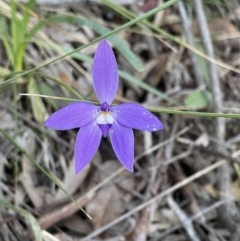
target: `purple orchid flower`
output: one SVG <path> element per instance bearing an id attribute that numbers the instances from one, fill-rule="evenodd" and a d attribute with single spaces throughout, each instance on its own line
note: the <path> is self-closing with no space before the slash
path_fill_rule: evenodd
<path id="1" fill-rule="evenodd" d="M 123 166 L 128 170 L 133 172 L 134 154 L 134 137 L 132 128 L 144 131 L 155 131 L 163 129 L 163 124 L 153 114 L 143 107 L 134 103 L 126 103 L 111 107 L 111 104 L 117 92 L 118 86 L 118 76 L 116 59 L 111 48 L 105 40 L 101 40 L 94 57 L 92 75 L 93 73 L 93 84 L 95 92 L 101 104 L 100 107 L 86 102 L 74 102 L 57 111 L 50 116 L 45 123 L 45 126 L 57 130 L 67 130 L 75 128 L 80 128 L 76 138 L 75 149 L 75 167 L 76 173 L 80 172 L 91 160 L 99 147 L 102 136 L 107 137 L 108 133 L 110 134 L 110 139 L 114 150 L 117 157 Z"/>

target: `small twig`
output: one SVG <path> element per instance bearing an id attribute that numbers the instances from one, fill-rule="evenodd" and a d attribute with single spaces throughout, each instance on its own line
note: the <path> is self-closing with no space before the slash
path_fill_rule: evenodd
<path id="1" fill-rule="evenodd" d="M 186 185 L 180 189 L 184 197 L 188 200 L 190 200 L 190 202 L 188 206 L 188 210 L 191 214 L 195 214 L 195 213 L 199 212 L 199 207 L 196 199 L 193 193 L 190 185 Z M 186 177 L 183 171 L 181 165 L 180 167 L 179 163 L 174 163 L 173 165 L 175 170 L 173 176 L 173 177 L 177 183 L 185 179 Z M 203 219 L 200 221 L 204 222 L 205 220 Z"/>
<path id="2" fill-rule="evenodd" d="M 192 241 L 200 241 L 200 240 L 192 224 L 192 222 L 179 206 L 173 199 L 170 195 L 167 197 L 167 201 L 170 207 L 177 216 L 179 220 L 182 224 L 182 225 L 186 231 L 189 237 Z"/>
<path id="3" fill-rule="evenodd" d="M 225 199 L 214 203 L 214 204 L 208 207 L 203 210 L 200 211 L 196 214 L 189 218 L 190 221 L 194 221 L 198 219 L 204 215 L 216 209 L 225 204 L 226 204 L 227 200 Z M 160 234 L 157 238 L 157 240 L 162 239 L 164 237 L 168 235 L 173 232 L 177 231 L 178 229 L 182 228 L 182 224 L 178 224 L 168 229 L 164 232 Z M 152 240 L 155 241 L 157 241 L 156 240 Z"/>
<path id="4" fill-rule="evenodd" d="M 180 153 L 180 154 L 173 157 L 169 159 L 167 159 L 164 161 L 163 161 L 160 163 L 154 166 L 149 168 L 149 170 L 152 169 L 162 168 L 161 167 L 169 165 L 181 159 L 183 159 L 189 156 L 192 152 L 192 148 L 190 148 L 190 149 L 184 152 Z"/>
<path id="5" fill-rule="evenodd" d="M 147 237 L 149 224 L 150 220 L 150 209 L 151 208 L 147 207 L 143 209 L 138 220 L 133 237 L 133 241 L 145 241 Z M 144 194 L 144 201 L 148 200 L 151 196 L 151 189 L 155 181 L 157 173 L 157 169 L 151 169 L 150 173 L 148 173 L 149 177 L 147 178 L 149 179 L 146 190 Z M 144 144 L 145 150 L 147 150 L 152 147 L 152 133 L 147 132 L 145 133 L 144 134 Z M 152 153 L 147 156 L 149 164 L 152 166 L 156 163 L 156 159 L 155 157 Z"/>
<path id="6" fill-rule="evenodd" d="M 157 173 L 157 169 L 153 168 L 155 169 L 151 169 L 150 174 L 150 176 L 149 180 L 148 185 L 145 192 L 145 201 L 149 199 L 151 195 L 150 191 L 152 186 L 155 181 Z M 152 134 L 153 133 L 148 132 L 144 133 L 144 143 L 145 149 L 146 151 L 152 147 Z M 156 162 L 156 158 L 151 154 L 149 154 L 148 157 L 150 165 L 153 166 Z"/>

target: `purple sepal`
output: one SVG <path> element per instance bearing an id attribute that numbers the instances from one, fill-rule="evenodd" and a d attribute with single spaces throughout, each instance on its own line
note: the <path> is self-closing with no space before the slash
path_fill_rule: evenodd
<path id="1" fill-rule="evenodd" d="M 57 130 L 66 130 L 83 127 L 83 126 L 87 125 L 92 122 L 96 117 L 99 107 L 85 102 L 75 102 L 66 106 L 55 112 L 45 121 L 44 125 L 49 128 L 51 128 Z"/>
<path id="2" fill-rule="evenodd" d="M 155 116 L 145 108 L 140 105 L 133 103 L 126 103 L 111 108 L 114 116 L 119 123 L 124 126 L 127 127 L 144 131 L 148 131 L 150 132 L 159 130 L 163 129 L 163 125 L 156 116 Z"/>
<path id="3" fill-rule="evenodd" d="M 95 92 L 101 104 L 105 102 L 109 104 L 109 106 L 112 102 L 117 92 L 118 86 L 118 78 L 117 65 L 115 57 L 112 49 L 106 41 L 107 40 L 102 40 L 99 44 L 95 53 L 94 58 L 92 72 L 93 80 L 93 84 Z"/>
<path id="4" fill-rule="evenodd" d="M 99 126 L 102 132 L 103 137 L 107 137 L 110 127 L 111 129 L 111 124 L 100 124 Z"/>
<path id="5" fill-rule="evenodd" d="M 129 128 L 122 126 L 115 121 L 109 131 L 110 135 L 111 142 L 115 153 L 117 157 L 121 163 L 128 171 L 133 172 L 134 154 L 134 139 L 133 130 Z"/>
<path id="6" fill-rule="evenodd" d="M 102 133 L 98 125 L 94 123 L 93 123 L 81 128 L 78 132 L 75 145 L 75 169 L 76 173 L 80 172 L 91 160 L 99 147 L 102 135 Z"/>

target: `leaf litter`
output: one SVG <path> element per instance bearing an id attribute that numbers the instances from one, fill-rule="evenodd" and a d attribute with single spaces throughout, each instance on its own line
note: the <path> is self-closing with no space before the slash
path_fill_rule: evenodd
<path id="1" fill-rule="evenodd" d="M 198 240 L 230 240 L 232 232 L 224 217 L 229 213 L 223 213 L 221 223 L 218 208 L 224 205 L 224 194 L 217 188 L 217 170 L 200 175 L 198 179 L 173 191 L 170 197 L 159 198 L 153 203 L 129 216 L 122 218 L 126 214 L 182 181 L 187 180 L 194 174 L 211 166 L 223 159 L 231 163 L 231 177 L 230 182 L 232 197 L 238 204 L 239 198 L 239 126 L 238 119 L 227 119 L 226 142 L 220 143 L 214 136 L 215 120 L 198 117 L 162 114 L 158 116 L 164 123 L 165 128 L 163 132 L 154 133 L 151 137 L 150 148 L 161 143 L 166 143 L 153 152 L 144 155 L 136 162 L 133 174 L 119 170 L 120 166 L 111 148 L 109 139 L 104 139 L 92 163 L 76 176 L 74 169 L 73 154 L 76 130 L 63 133 L 44 129 L 42 123 L 54 110 L 66 105 L 66 101 L 52 101 L 40 98 L 14 95 L 11 85 L 0 89 L 0 127 L 15 139 L 21 147 L 52 175 L 73 196 L 92 218 L 91 221 L 74 205 L 56 185 L 47 178 L 0 134 L 0 198 L 28 212 L 24 217 L 6 205 L 1 205 L 0 214 L 0 240 L 35 240 L 32 234 L 34 228 L 29 222 L 34 216 L 42 230 L 42 239 L 47 240 L 73 241 L 88 240 L 106 240 L 110 241 L 127 240 L 133 241 L 150 240 L 194 240 L 186 228 L 186 222 L 190 222 Z M 134 77 L 131 83 L 121 78 L 115 104 L 130 100 L 142 104 L 159 107 L 199 110 L 207 112 L 212 111 L 212 93 L 209 87 L 208 63 L 205 59 L 199 58 L 205 88 L 199 88 L 188 51 L 174 42 L 154 33 L 148 29 L 135 26 L 120 33 L 116 37 L 123 41 L 142 63 L 145 72 L 139 72 L 126 61 L 117 47 L 113 45 L 119 68 Z M 59 24 L 51 23 L 42 28 L 28 45 L 25 60 L 26 66 L 36 66 L 66 52 L 65 48 L 72 50 L 100 36 L 90 24 L 82 25 L 67 22 Z M 220 8 L 216 5 L 204 4 L 215 49 L 216 58 L 234 67 L 239 65 L 239 8 L 230 9 L 223 4 Z M 43 68 L 42 72 L 61 81 L 80 93 L 86 100 L 95 101 L 91 80 L 91 64 L 87 61 L 73 56 Z M 126 19 L 101 3 L 80 3 L 63 7 L 66 13 L 89 19 L 110 29 L 125 23 Z M 240 113 L 240 90 L 238 74 L 219 68 L 223 98 L 224 113 Z M 34 76 L 17 85 L 17 94 L 29 93 L 67 97 L 75 97 L 69 91 L 48 79 Z M 166 9 L 152 21 L 176 37 L 184 37 L 181 21 L 177 7 Z M 12 69 L 4 45 L 0 39 L 0 76 L 8 74 Z M 35 16 L 44 20 L 56 13 L 61 14 L 62 9 L 59 5 L 52 11 L 50 7 L 39 5 L 34 8 Z M 128 9 L 139 15 L 155 6 L 157 1 L 145 1 L 144 4 L 127 5 Z M 197 27 L 197 23 L 190 11 L 188 17 L 193 23 L 191 28 L 197 48 L 203 51 L 204 47 Z M 135 156 L 141 155 L 144 151 L 145 139 L 144 134 L 135 131 Z M 134 80 L 137 79 L 174 100 L 174 104 L 143 88 Z M 76 55 L 84 54 L 91 59 L 96 48 L 97 43 Z M 224 155 L 217 150 L 216 145 L 225 146 L 228 152 Z M 190 129 L 180 135 L 176 134 L 190 124 Z M 12 104 L 14 98 L 17 98 L 17 107 Z M 5 78 L 1 78 L 0 83 L 4 82 Z M 189 4 L 188 11 L 193 7 Z M 32 17 L 31 22 L 37 21 Z M 182 216 L 188 220 L 183 221 Z"/>

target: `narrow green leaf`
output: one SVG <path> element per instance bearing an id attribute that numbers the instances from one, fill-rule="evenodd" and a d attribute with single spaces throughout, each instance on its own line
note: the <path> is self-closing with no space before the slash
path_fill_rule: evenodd
<path id="1" fill-rule="evenodd" d="M 49 95 L 33 94 L 23 93 L 18 94 L 21 96 L 39 97 L 49 99 L 56 100 L 60 100 L 74 102 L 81 101 L 83 100 L 77 99 L 76 99 L 65 97 L 61 97 Z M 83 101 L 86 102 L 93 103 L 95 102 L 87 101 Z M 99 103 L 94 103 L 97 104 L 99 105 Z"/>
<path id="2" fill-rule="evenodd" d="M 163 109 L 155 107 L 148 107 L 147 109 L 153 112 L 160 113 L 174 114 L 179 115 L 183 115 L 194 116 L 214 118 L 220 117 L 227 118 L 240 118 L 240 114 L 234 114 L 216 113 L 203 112 L 185 111 L 179 110 Z"/>
<path id="3" fill-rule="evenodd" d="M 18 28 L 19 23 L 17 15 L 17 5 L 15 0 L 10 0 L 11 14 L 11 34 L 13 41 L 13 51 L 15 55 L 16 53 L 16 48 L 18 44 Z"/>
<path id="4" fill-rule="evenodd" d="M 17 71 L 21 71 L 23 66 L 23 61 L 26 47 L 26 43 L 24 40 L 23 42 L 19 42 L 17 48 L 16 47 L 15 59 L 14 70 Z"/>
<path id="5" fill-rule="evenodd" d="M 17 59 L 17 53 L 19 45 L 19 44 L 23 42 L 25 36 L 25 32 L 26 30 L 22 25 L 22 16 L 21 18 L 17 10 L 17 1 L 15 0 L 10 0 L 11 12 L 11 19 L 10 17 L 11 23 L 11 34 L 13 41 L 14 62 L 14 67 L 15 67 L 19 64 L 16 63 Z M 16 68 L 15 68 L 15 70 L 21 70 Z"/>
<path id="6" fill-rule="evenodd" d="M 31 16 L 30 11 L 34 8 L 36 0 L 29 0 L 25 7 L 24 8 L 24 12 L 22 21 L 22 25 L 25 30 L 25 34 L 27 31 L 27 26 L 29 22 L 30 16 Z"/>
<path id="7" fill-rule="evenodd" d="M 203 117 L 216 118 L 220 117 L 227 118 L 235 118 L 239 119 L 240 118 L 240 114 L 230 114 L 220 113 L 202 112 L 188 111 L 180 110 L 164 109 L 156 107 L 144 107 L 153 112 L 160 113 L 181 115 L 196 116 Z M 73 102 L 76 101 L 81 101 L 83 100 L 79 100 L 70 98 L 51 96 L 44 96 L 38 95 L 38 97 L 47 98 L 57 99 L 67 101 Z M 96 105 L 100 103 L 98 103 L 90 101 L 83 101 L 89 103 L 96 104 Z M 28 96 L 28 94 L 20 94 L 23 95 Z M 34 94 L 33 97 L 35 96 Z M 114 104 L 113 106 L 115 106 Z"/>

